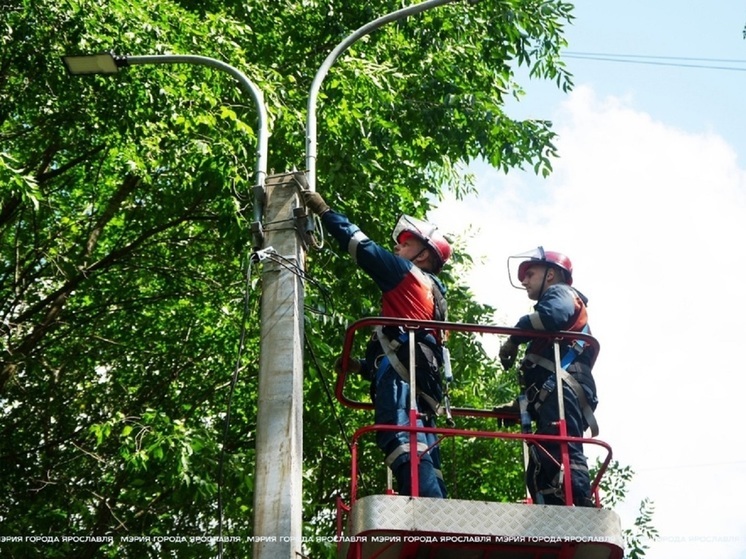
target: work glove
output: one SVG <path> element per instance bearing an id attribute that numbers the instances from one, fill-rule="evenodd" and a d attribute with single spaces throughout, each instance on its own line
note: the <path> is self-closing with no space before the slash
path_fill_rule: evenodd
<path id="1" fill-rule="evenodd" d="M 321 195 L 314 191 L 307 190 L 303 190 L 302 193 L 303 200 L 308 209 L 319 216 L 321 216 L 325 213 L 330 210 L 329 206 L 321 196 Z"/>
<path id="2" fill-rule="evenodd" d="M 504 428 L 514 426 L 520 424 L 520 407 L 517 399 L 510 402 L 493 407 L 493 412 L 500 415 L 497 419 L 498 426 Z"/>
<path id="3" fill-rule="evenodd" d="M 505 343 L 502 344 L 499 351 L 499 355 L 500 361 L 504 369 L 510 369 L 514 364 L 517 356 L 518 346 L 508 339 Z"/>
<path id="4" fill-rule="evenodd" d="M 359 374 L 368 380 L 370 377 L 370 373 L 367 367 L 367 363 L 363 360 L 355 358 L 348 358 L 348 367 L 346 372 L 352 374 Z M 334 369 L 337 375 L 341 375 L 343 371 L 342 366 L 342 358 L 341 356 L 336 359 L 334 366 Z"/>
<path id="5" fill-rule="evenodd" d="M 320 216 L 330 209 L 322 197 L 316 192 L 310 190 L 310 186 L 304 173 L 299 171 L 293 172 L 293 178 L 300 188 L 305 207 L 308 207 L 313 212 Z"/>

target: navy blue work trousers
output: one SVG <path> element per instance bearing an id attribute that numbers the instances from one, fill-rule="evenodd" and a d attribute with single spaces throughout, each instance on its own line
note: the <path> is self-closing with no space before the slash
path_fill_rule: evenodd
<path id="1" fill-rule="evenodd" d="M 375 401 L 375 423 L 379 424 L 409 426 L 410 386 L 391 365 L 376 374 Z M 446 498 L 446 489 L 442 478 L 439 446 L 435 445 L 437 438 L 434 434 L 417 433 L 418 453 L 420 457 L 418 472 L 419 480 L 419 495 L 425 497 Z M 403 495 L 411 495 L 410 440 L 410 432 L 378 431 L 376 435 L 379 448 L 383 451 L 396 479 L 398 492 Z M 435 419 L 426 403 L 418 397 L 417 402 L 418 410 L 423 414 L 428 413 L 426 420 L 418 419 L 417 426 L 435 427 Z M 417 383 L 422 376 L 422 384 L 432 383 L 432 373 L 417 370 Z"/>
<path id="2" fill-rule="evenodd" d="M 529 462 L 526 474 L 527 486 L 535 503 L 544 504 L 564 504 L 564 496 L 560 479 L 561 447 L 559 443 L 540 442 L 530 445 Z M 590 506 L 591 502 L 590 476 L 586 457 L 581 443 L 569 443 L 568 448 L 571 476 L 573 503 L 579 506 Z M 547 396 L 538 409 L 536 434 L 559 435 L 559 405 L 556 387 Z M 566 426 L 568 436 L 582 437 L 586 427 L 578 398 L 566 383 L 563 387 Z M 596 396 L 590 388 L 583 386 L 587 401 L 595 405 Z"/>

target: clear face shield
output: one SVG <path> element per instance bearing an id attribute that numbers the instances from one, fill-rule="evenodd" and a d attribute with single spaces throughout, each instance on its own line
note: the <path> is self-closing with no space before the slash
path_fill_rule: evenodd
<path id="1" fill-rule="evenodd" d="M 522 283 L 523 274 L 529 266 L 529 263 L 541 263 L 546 262 L 546 255 L 542 245 L 526 252 L 511 256 L 507 259 L 508 272 L 511 285 L 517 289 L 526 290 Z"/>
<path id="2" fill-rule="evenodd" d="M 407 215 L 401 215 L 392 232 L 392 238 L 394 243 L 398 243 L 400 235 L 405 232 L 410 232 L 421 238 L 426 244 L 437 229 L 437 227 L 424 221 L 418 219 Z"/>

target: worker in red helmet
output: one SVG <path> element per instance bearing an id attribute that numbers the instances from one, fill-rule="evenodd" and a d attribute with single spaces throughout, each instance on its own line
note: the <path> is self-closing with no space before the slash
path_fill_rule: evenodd
<path id="1" fill-rule="evenodd" d="M 586 297 L 573 287 L 573 270 L 571 261 L 565 254 L 539 248 L 508 259 L 509 274 L 513 285 L 526 290 L 529 299 L 536 301 L 533 312 L 520 318 L 515 327 L 524 330 L 551 331 L 565 331 L 589 333 Z M 519 367 L 519 379 L 532 418 L 536 424 L 536 434 L 558 435 L 559 405 L 556 388 L 557 380 L 554 349 L 552 340 L 513 335 L 501 346 L 499 354 L 502 365 L 507 369 L 514 365 L 519 345 L 527 343 L 525 356 Z M 564 407 L 568 436 L 581 437 L 589 426 L 593 435 L 597 435 L 597 427 L 593 413 L 598 402 L 592 371 L 596 356 L 592 348 L 566 342 L 560 344 L 561 374 L 563 381 Z M 560 468 L 561 458 L 559 444 L 542 443 L 529 445 L 529 462 L 526 474 L 528 487 L 534 502 L 542 504 L 565 504 L 560 481 Z M 588 467 L 582 444 L 568 443 L 571 472 L 573 503 L 578 506 L 593 506 Z M 517 262 L 517 273 L 512 273 Z M 495 410 L 506 410 L 504 405 Z"/>
<path id="2" fill-rule="evenodd" d="M 376 244 L 343 215 L 332 210 L 317 192 L 302 190 L 306 207 L 321 217 L 323 225 L 344 251 L 348 252 L 358 266 L 372 278 L 382 292 L 382 316 L 423 320 L 446 320 L 445 288 L 436 276 L 451 256 L 451 246 L 433 225 L 406 215 L 401 216 L 392 232 L 394 247 L 392 252 Z M 377 328 L 374 339 L 367 346 L 365 359 L 359 361 L 361 372 L 371 380 L 376 424 L 409 426 L 409 349 L 408 336 L 400 327 Z M 439 371 L 443 363 L 443 347 L 440 331 L 421 330 L 416 333 L 415 363 L 417 390 L 417 407 L 423 419 L 418 421 L 419 426 L 434 427 L 436 415 L 442 412 L 441 403 L 444 394 Z M 404 495 L 412 495 L 411 478 L 409 432 L 377 431 L 377 443 L 396 479 L 398 492 Z M 435 435 L 418 433 L 418 449 L 420 456 L 418 493 L 421 497 L 446 498 L 446 489 L 440 469 L 440 454 Z M 300 174 L 298 182 L 304 186 L 304 177 Z"/>

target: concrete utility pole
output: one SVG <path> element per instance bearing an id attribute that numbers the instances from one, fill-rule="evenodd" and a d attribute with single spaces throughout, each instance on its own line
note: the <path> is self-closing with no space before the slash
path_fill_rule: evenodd
<path id="1" fill-rule="evenodd" d="M 304 268 L 304 254 L 293 217 L 293 209 L 299 205 L 297 184 L 290 174 L 269 177 L 266 182 L 265 225 L 265 251 L 275 250 L 264 260 L 262 278 L 260 361 L 256 450 L 256 465 L 254 511 L 254 559 L 296 559 L 301 556 L 302 516 L 303 385 L 304 287 L 298 272 Z"/>

